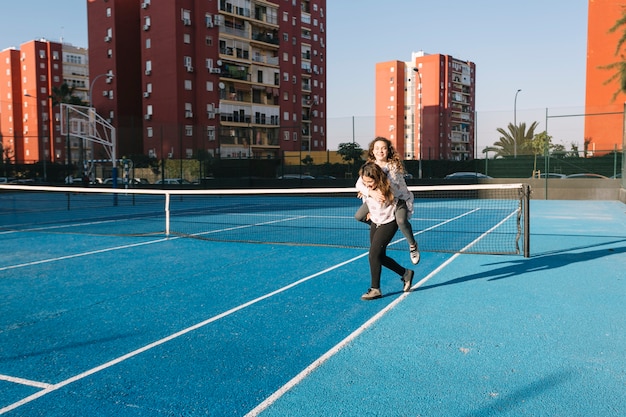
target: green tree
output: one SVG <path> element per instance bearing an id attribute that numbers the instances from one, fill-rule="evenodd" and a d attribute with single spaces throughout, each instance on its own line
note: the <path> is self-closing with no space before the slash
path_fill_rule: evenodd
<path id="1" fill-rule="evenodd" d="M 620 60 L 604 66 L 601 66 L 600 69 L 614 71 L 612 75 L 604 82 L 605 86 L 617 80 L 618 82 L 618 87 L 613 95 L 612 99 L 614 102 L 618 95 L 623 92 L 626 93 L 626 60 L 624 59 L 624 55 L 621 51 L 626 41 L 626 8 L 624 8 L 621 16 L 609 30 L 608 32 L 611 33 L 621 30 L 622 32 L 615 49 L 615 56 L 620 56 Z"/>
<path id="2" fill-rule="evenodd" d="M 496 157 L 503 157 L 516 156 L 523 153 L 525 150 L 529 150 L 530 144 L 535 135 L 534 132 L 539 122 L 533 122 L 526 130 L 526 123 L 520 123 L 516 125 L 509 123 L 507 131 L 502 128 L 497 128 L 497 132 L 501 134 L 500 139 L 493 144 L 493 147 L 497 149 L 496 153 Z"/>
<path id="3" fill-rule="evenodd" d="M 548 135 L 546 131 L 542 132 L 534 135 L 530 141 L 526 143 L 526 148 L 533 152 L 534 157 L 534 161 L 533 172 L 537 172 L 537 155 L 547 155 L 553 147 L 552 142 L 551 144 L 552 136 Z"/>
<path id="4" fill-rule="evenodd" d="M 337 153 L 341 156 L 343 160 L 354 166 L 359 165 L 363 162 L 362 158 L 363 150 L 358 143 L 352 142 L 347 143 L 341 143 L 338 145 L 338 149 Z"/>
<path id="5" fill-rule="evenodd" d="M 63 103 L 75 105 L 88 105 L 84 102 L 79 97 L 74 95 L 75 89 L 73 86 L 71 88 L 66 82 L 61 85 L 52 87 L 52 93 L 50 96 L 53 106 Z"/>
<path id="6" fill-rule="evenodd" d="M 313 159 L 310 155 L 305 155 L 307 156 L 300 161 L 305 165 L 309 167 L 313 164 L 314 160 Z"/>

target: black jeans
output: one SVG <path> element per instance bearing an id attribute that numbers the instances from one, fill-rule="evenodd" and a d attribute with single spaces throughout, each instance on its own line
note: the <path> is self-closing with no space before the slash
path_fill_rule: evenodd
<path id="1" fill-rule="evenodd" d="M 369 259 L 371 278 L 371 288 L 380 288 L 380 279 L 383 266 L 391 270 L 401 276 L 406 272 L 406 269 L 400 265 L 393 259 L 388 256 L 386 252 L 388 244 L 390 243 L 398 229 L 398 224 L 394 221 L 378 226 L 374 224 L 370 224 L 370 242 Z"/>

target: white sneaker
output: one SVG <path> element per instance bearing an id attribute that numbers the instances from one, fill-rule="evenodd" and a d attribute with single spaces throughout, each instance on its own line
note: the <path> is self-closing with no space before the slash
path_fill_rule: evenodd
<path id="1" fill-rule="evenodd" d="M 411 262 L 415 265 L 419 263 L 420 259 L 420 253 L 417 247 L 417 245 L 414 249 L 410 249 L 410 256 Z"/>
<path id="2" fill-rule="evenodd" d="M 361 296 L 362 301 L 363 300 L 371 300 L 379 298 L 383 297 L 382 296 L 380 289 L 376 288 L 370 288 L 366 293 Z"/>

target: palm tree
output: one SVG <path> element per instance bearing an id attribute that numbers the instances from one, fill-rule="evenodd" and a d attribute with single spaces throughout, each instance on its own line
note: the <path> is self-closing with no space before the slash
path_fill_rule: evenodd
<path id="1" fill-rule="evenodd" d="M 71 88 L 66 82 L 61 85 L 52 87 L 52 93 L 50 97 L 52 101 L 53 106 L 62 103 L 70 104 L 75 105 L 87 105 L 80 98 L 74 95 L 75 89 L 72 85 Z"/>
<path id="2" fill-rule="evenodd" d="M 615 24 L 609 29 L 609 33 L 615 32 L 621 28 L 622 34 L 616 46 L 615 55 L 622 58 L 618 61 L 599 68 L 603 69 L 616 71 L 603 83 L 607 85 L 619 79 L 619 87 L 613 95 L 612 100 L 614 101 L 620 93 L 626 93 L 626 60 L 623 54 L 620 54 L 620 51 L 626 42 L 626 9 L 625 7 L 621 18 L 617 20 Z"/>
<path id="3" fill-rule="evenodd" d="M 509 123 L 508 128 L 508 132 L 501 128 L 497 128 L 497 131 L 502 135 L 498 141 L 492 145 L 497 149 L 496 157 L 518 156 L 517 154 L 529 148 L 531 142 L 534 136 L 534 130 L 538 127 L 538 122 L 534 122 L 526 129 L 526 123 L 520 123 L 516 125 Z"/>

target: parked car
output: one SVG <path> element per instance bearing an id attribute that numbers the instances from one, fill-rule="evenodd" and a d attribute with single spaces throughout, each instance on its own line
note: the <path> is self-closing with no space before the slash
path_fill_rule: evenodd
<path id="1" fill-rule="evenodd" d="M 621 179 L 622 177 L 622 173 L 619 173 L 610 177 L 612 179 Z"/>
<path id="2" fill-rule="evenodd" d="M 562 179 L 568 177 L 564 174 L 556 173 L 551 173 L 545 174 L 547 173 L 542 173 L 538 176 L 534 176 L 529 178 L 539 178 L 546 179 L 544 178 L 553 179 Z"/>
<path id="3" fill-rule="evenodd" d="M 155 181 L 155 184 L 160 185 L 190 185 L 193 184 L 189 181 L 185 179 L 177 178 L 165 178 L 167 179 Z"/>
<path id="4" fill-rule="evenodd" d="M 284 174 L 286 175 L 279 176 L 278 179 L 291 179 L 310 180 L 314 179 L 316 178 L 310 175 L 300 174 Z"/>
<path id="5" fill-rule="evenodd" d="M 599 174 L 589 173 L 578 173 L 580 174 L 575 174 L 567 175 L 566 179 L 567 178 L 579 178 L 598 179 L 608 179 L 608 177 Z"/>
<path id="6" fill-rule="evenodd" d="M 489 176 L 478 172 L 456 172 L 454 173 L 449 174 L 443 179 L 491 179 L 493 178 Z"/>

